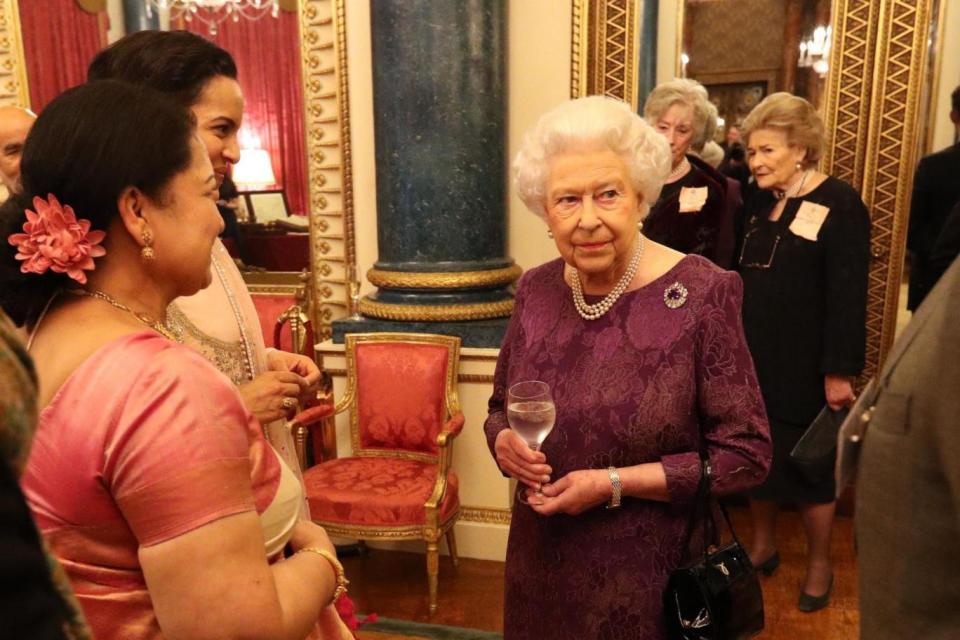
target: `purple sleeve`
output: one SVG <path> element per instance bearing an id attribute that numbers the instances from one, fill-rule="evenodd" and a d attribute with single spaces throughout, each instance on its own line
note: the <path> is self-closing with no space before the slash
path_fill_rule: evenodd
<path id="1" fill-rule="evenodd" d="M 706 449 L 712 469 L 712 494 L 722 496 L 742 492 L 758 485 L 765 479 L 772 459 L 772 447 L 768 423 L 751 356 L 744 335 L 741 318 L 742 282 L 736 273 L 724 272 L 717 275 L 716 283 L 708 292 L 699 315 L 695 356 L 696 360 L 697 408 Z M 695 495 L 700 475 L 700 457 L 697 451 L 664 456 L 661 460 L 666 474 L 668 491 L 674 503 L 691 502 Z"/>
<path id="2" fill-rule="evenodd" d="M 505 405 L 508 380 L 508 373 L 510 354 L 515 345 L 520 343 L 522 335 L 522 329 L 520 319 L 522 311 L 522 301 L 525 296 L 526 289 L 523 277 L 518 284 L 513 311 L 499 353 L 493 381 L 493 391 L 488 403 L 488 416 L 484 424 L 484 429 L 490 454 L 496 459 L 494 446 L 497 435 L 504 429 L 509 428 L 506 416 Z"/>

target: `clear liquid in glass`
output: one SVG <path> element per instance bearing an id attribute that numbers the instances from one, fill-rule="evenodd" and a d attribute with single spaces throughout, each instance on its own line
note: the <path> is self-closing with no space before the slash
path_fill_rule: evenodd
<path id="1" fill-rule="evenodd" d="M 549 401 L 524 401 L 509 403 L 507 409 L 507 418 L 510 426 L 527 444 L 532 450 L 537 451 L 544 440 L 554 427 L 556 416 L 556 411 L 554 403 Z"/>

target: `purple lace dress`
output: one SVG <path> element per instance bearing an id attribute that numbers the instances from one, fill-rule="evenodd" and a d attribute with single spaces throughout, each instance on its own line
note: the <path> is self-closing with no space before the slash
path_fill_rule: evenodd
<path id="1" fill-rule="evenodd" d="M 771 461 L 771 443 L 764 408 L 741 324 L 741 280 L 699 256 L 688 256 L 656 281 L 624 295 L 600 320 L 584 321 L 576 311 L 558 259 L 527 272 L 519 284 L 514 312 L 500 352 L 485 431 L 491 450 L 497 433 L 507 426 L 504 403 L 507 387 L 516 381 L 538 379 L 551 384 L 557 406 L 557 423 L 542 448 L 557 480 L 574 469 L 620 467 L 660 461 L 665 469 L 671 503 L 626 498 L 618 511 L 597 507 L 578 516 L 540 516 L 520 503 L 514 506 L 506 560 L 505 639 L 663 639 L 662 596 L 668 575 L 682 561 L 681 539 L 699 479 L 699 434 L 703 430 L 713 471 L 713 494 L 722 496 L 750 489 L 763 481 Z M 670 309 L 664 301 L 665 293 L 676 282 L 688 290 L 682 305 Z M 682 297 L 674 286 L 673 298 Z"/>

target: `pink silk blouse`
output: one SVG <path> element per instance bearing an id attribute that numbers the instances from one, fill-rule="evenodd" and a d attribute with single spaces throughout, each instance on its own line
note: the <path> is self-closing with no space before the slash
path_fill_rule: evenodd
<path id="1" fill-rule="evenodd" d="M 71 374 L 41 415 L 22 484 L 37 523 L 68 575 L 97 639 L 162 638 L 138 559 L 138 547 L 158 544 L 226 516 L 253 510 L 262 513 L 274 498 L 280 479 L 280 462 L 267 443 L 256 420 L 246 411 L 233 384 L 199 354 L 147 331 L 121 337 L 101 347 Z"/>

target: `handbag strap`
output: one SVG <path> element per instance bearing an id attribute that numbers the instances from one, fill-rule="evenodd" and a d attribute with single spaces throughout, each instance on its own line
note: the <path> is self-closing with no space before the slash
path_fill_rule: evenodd
<path id="1" fill-rule="evenodd" d="M 711 506 L 712 501 L 710 493 L 712 470 L 709 459 L 703 451 L 700 460 L 700 478 L 695 496 L 695 503 L 688 520 L 683 540 L 684 561 L 688 560 L 693 531 L 698 521 L 703 521 L 704 525 L 703 548 L 703 556 L 707 555 L 711 541 L 719 541 L 717 524 Z M 716 500 L 722 515 L 733 540 L 740 546 L 740 543 L 727 510 L 722 501 Z"/>

